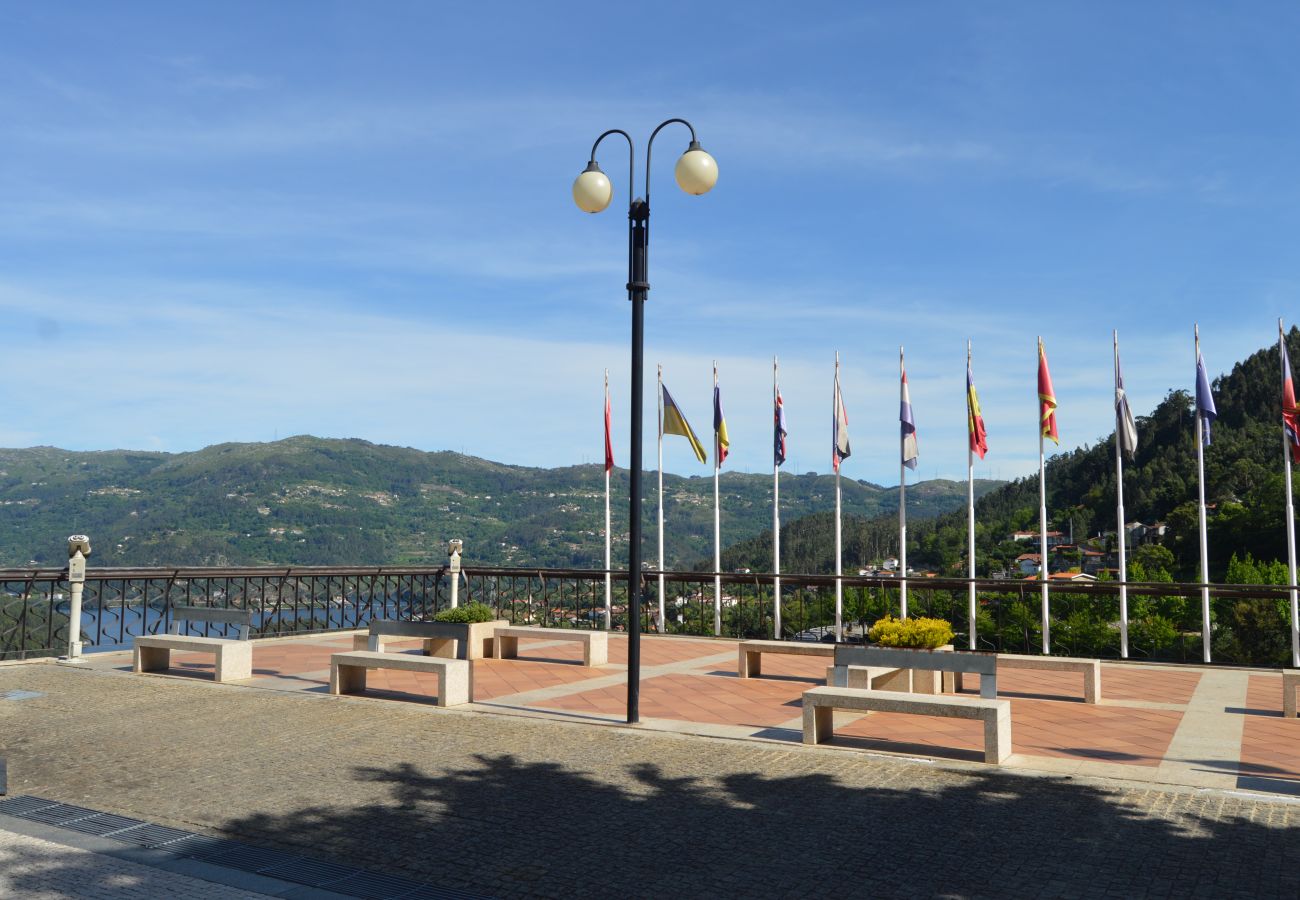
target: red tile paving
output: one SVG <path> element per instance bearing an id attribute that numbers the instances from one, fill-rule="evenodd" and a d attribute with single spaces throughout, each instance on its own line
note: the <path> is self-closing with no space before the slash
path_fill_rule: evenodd
<path id="1" fill-rule="evenodd" d="M 739 725 L 760 728 L 772 727 L 799 717 L 802 710 L 802 693 L 807 687 L 799 682 L 685 674 L 667 674 L 643 680 L 640 689 L 640 711 L 643 717 L 701 723 Z M 620 684 L 539 702 L 534 705 L 545 708 L 625 716 L 626 685 Z"/>
<path id="2" fill-rule="evenodd" d="M 1026 756 L 1112 763 L 1150 769 L 1160 764 L 1183 717 L 1180 709 L 1144 709 L 1142 702 L 1186 705 L 1199 685 L 1202 673 L 1173 667 L 1104 665 L 1101 672 L 1104 704 L 1083 704 L 1081 675 L 1028 670 L 1004 671 L 999 677 L 999 694 L 1012 702 L 1013 751 Z M 671 665 L 678 668 L 663 674 L 646 673 L 640 691 L 642 718 L 708 726 L 736 726 L 741 732 L 797 740 L 802 691 L 824 679 L 828 659 L 765 654 L 762 678 L 736 678 L 736 642 L 645 636 L 642 645 L 642 670 Z M 610 666 L 581 667 L 581 646 L 567 641 L 544 647 L 533 641 L 521 641 L 519 660 L 477 660 L 474 665 L 475 701 L 511 706 L 511 696 L 551 688 L 551 696 L 518 703 L 518 707 L 619 720 L 625 717 L 627 638 L 610 635 Z M 1300 784 L 1300 720 L 1281 719 L 1280 678 L 1255 674 L 1250 678 L 1241 749 L 1242 786 L 1257 787 L 1256 783 Z M 837 743 L 921 755 L 982 759 L 983 734 L 980 722 L 911 715 L 874 713 L 836 728 Z M 329 655 L 352 647 L 352 636 L 320 636 L 304 640 L 259 642 L 254 648 L 254 687 L 323 691 L 328 679 Z M 437 675 L 391 670 L 370 670 L 366 696 L 432 702 L 439 688 Z M 174 653 L 171 672 L 210 679 L 212 656 Z M 393 652 L 420 652 L 418 640 L 385 644 Z M 616 677 L 613 685 L 583 687 L 586 681 Z M 977 679 L 965 693 L 977 692 Z"/>
<path id="3" fill-rule="evenodd" d="M 1201 672 L 1187 671 L 1164 666 L 1119 666 L 1102 665 L 1102 698 L 1118 700 L 1138 700 L 1182 704 L 1189 702 L 1201 679 Z"/>
<path id="4" fill-rule="evenodd" d="M 1240 760 L 1241 775 L 1267 779 L 1280 779 L 1293 782 L 1300 782 L 1300 719 L 1282 719 L 1282 693 L 1280 677 L 1252 675 L 1249 682 Z"/>

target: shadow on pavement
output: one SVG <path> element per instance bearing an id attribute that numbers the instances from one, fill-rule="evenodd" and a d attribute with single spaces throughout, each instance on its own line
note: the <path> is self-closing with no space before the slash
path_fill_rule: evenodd
<path id="1" fill-rule="evenodd" d="M 1300 844 L 1299 811 L 1285 804 L 1262 812 L 1275 824 L 1265 825 L 1226 812 L 1219 797 L 1196 793 L 1166 794 L 1156 814 L 1141 807 L 1144 791 L 1125 795 L 1064 779 L 1013 777 L 994 772 L 929 775 L 910 768 L 898 786 L 850 786 L 827 774 L 773 776 L 755 772 L 708 778 L 668 778 L 654 763 L 628 764 L 624 783 L 611 784 L 554 763 L 525 763 L 510 755 L 479 754 L 474 766 L 431 775 L 410 764 L 354 769 L 353 778 L 373 785 L 374 803 L 360 807 L 307 806 L 282 815 L 256 815 L 225 822 L 223 829 L 237 836 L 481 893 L 544 896 L 866 896 L 870 897 L 1195 896 L 1295 897 L 1300 894 Z M 845 771 L 864 764 L 845 756 Z"/>

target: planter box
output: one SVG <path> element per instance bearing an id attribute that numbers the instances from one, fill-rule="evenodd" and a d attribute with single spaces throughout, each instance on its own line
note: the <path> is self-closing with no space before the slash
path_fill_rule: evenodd
<path id="1" fill-rule="evenodd" d="M 427 622 L 432 637 L 425 641 L 431 656 L 468 660 L 491 658 L 493 654 L 493 644 L 495 628 L 511 624 L 508 620 L 495 620 L 486 622 L 474 623 Z"/>
<path id="2" fill-rule="evenodd" d="M 949 672 L 930 671 L 901 668 L 895 673 L 877 680 L 877 689 L 923 694 L 939 694 L 946 691 L 951 692 L 954 688 L 954 674 Z M 903 648 L 889 648 L 893 649 L 905 649 L 911 652 L 928 654 L 954 651 L 954 646 L 949 644 L 935 649 Z"/>

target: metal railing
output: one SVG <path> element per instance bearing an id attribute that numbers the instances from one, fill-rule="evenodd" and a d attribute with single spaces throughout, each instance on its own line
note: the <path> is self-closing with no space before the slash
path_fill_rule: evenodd
<path id="1" fill-rule="evenodd" d="M 373 618 L 423 619 L 450 605 L 450 576 L 446 567 L 97 568 L 87 571 L 80 632 L 88 651 L 127 648 L 135 636 L 166 631 L 175 605 L 207 605 L 254 609 L 254 634 L 272 636 L 363 628 Z M 651 633 L 714 635 L 714 602 L 721 604 L 722 637 L 774 637 L 774 575 L 722 573 L 722 597 L 715 600 L 713 572 L 664 572 L 663 621 L 659 615 L 658 572 L 644 572 L 642 628 Z M 601 570 L 464 567 L 461 601 L 485 603 L 509 621 L 557 627 L 605 628 L 605 572 Z M 1289 588 L 1269 585 L 1211 585 L 1211 639 L 1214 662 L 1286 666 L 1290 657 Z M 0 570 L 0 659 L 61 655 L 67 651 L 70 590 L 66 570 L 52 569 Z M 1200 663 L 1202 649 L 1200 584 L 1128 583 L 1130 657 Z M 1051 652 L 1065 655 L 1119 657 L 1119 582 L 1051 583 L 1049 609 Z M 1042 652 L 1040 586 L 1036 581 L 974 579 L 977 597 L 975 648 L 1024 653 Z M 781 575 L 781 638 L 833 639 L 835 576 Z M 861 639 L 866 627 L 883 615 L 899 613 L 899 579 L 879 576 L 843 576 L 842 619 L 847 640 Z M 908 578 L 909 613 L 945 619 L 953 625 L 957 647 L 971 646 L 968 622 L 968 578 Z M 611 572 L 610 628 L 624 630 L 627 622 L 626 572 Z M 221 634 L 221 626 L 206 625 L 200 633 Z"/>

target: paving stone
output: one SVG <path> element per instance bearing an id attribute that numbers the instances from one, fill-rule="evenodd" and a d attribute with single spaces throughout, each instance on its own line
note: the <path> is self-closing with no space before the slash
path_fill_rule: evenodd
<path id="1" fill-rule="evenodd" d="M 750 896 L 754 897 L 843 896 L 1211 896 L 1296 897 L 1300 892 L 1300 804 L 1242 793 L 1166 789 L 1154 784 L 1037 776 L 828 750 L 450 710 L 367 698 L 335 698 L 47 665 L 0 668 L 0 688 L 40 691 L 42 696 L 7 706 L 0 722 L 0 753 L 9 759 L 10 790 L 438 885 L 500 897 Z"/>

